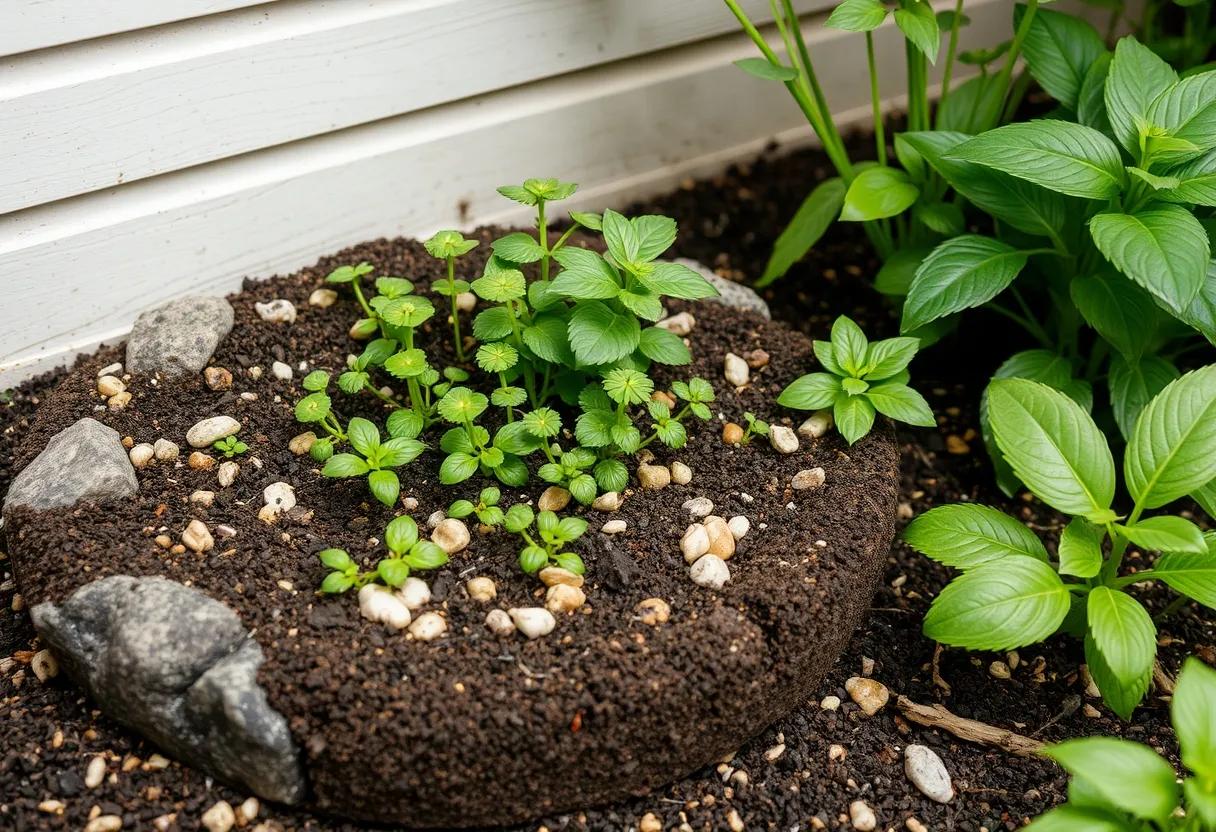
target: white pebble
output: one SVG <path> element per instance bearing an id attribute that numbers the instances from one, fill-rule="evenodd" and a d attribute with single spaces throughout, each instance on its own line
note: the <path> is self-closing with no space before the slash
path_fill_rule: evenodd
<path id="1" fill-rule="evenodd" d="M 440 521 L 435 527 L 431 536 L 432 541 L 447 553 L 452 554 L 462 551 L 469 545 L 471 538 L 468 528 L 461 520 L 454 518 L 447 518 Z"/>
<path id="2" fill-rule="evenodd" d="M 604 523 L 601 529 L 602 533 L 613 535 L 622 533 L 626 531 L 627 527 L 626 521 L 618 519 L 614 519 Z"/>
<path id="3" fill-rule="evenodd" d="M 164 438 L 158 438 L 154 444 L 154 456 L 159 461 L 166 462 L 176 460 L 180 454 L 180 448 L 176 443 Z"/>
<path id="4" fill-rule="evenodd" d="M 236 823 L 235 813 L 230 804 L 221 800 L 213 805 L 202 815 L 201 822 L 208 832 L 228 832 Z"/>
<path id="5" fill-rule="evenodd" d="M 674 334 L 681 337 L 689 335 L 696 323 L 694 316 L 687 312 L 681 312 L 658 321 L 655 326 L 665 329 Z"/>
<path id="6" fill-rule="evenodd" d="M 90 789 L 97 788 L 103 782 L 106 772 L 106 763 L 104 758 L 99 755 L 92 758 L 87 766 L 84 781 L 85 786 Z"/>
<path id="7" fill-rule="evenodd" d="M 851 803 L 849 809 L 849 813 L 852 825 L 859 832 L 873 832 L 877 826 L 877 819 L 873 811 L 865 802 L 858 800 Z"/>
<path id="8" fill-rule="evenodd" d="M 690 569 L 690 576 L 694 583 L 700 586 L 712 589 L 721 589 L 730 579 L 730 571 L 724 560 L 717 556 L 707 554 L 697 560 Z"/>
<path id="9" fill-rule="evenodd" d="M 259 302 L 255 303 L 255 310 L 261 319 L 268 322 L 285 323 L 293 323 L 297 316 L 297 311 L 293 303 L 285 299 L 276 299 L 265 303 Z"/>
<path id="10" fill-rule="evenodd" d="M 400 630 L 409 625 L 411 620 L 410 612 L 403 602 L 389 590 L 376 584 L 367 584 L 359 590 L 358 598 L 361 615 L 367 620 L 385 624 L 393 629 Z"/>
<path id="11" fill-rule="evenodd" d="M 556 619 L 548 609 L 533 607 L 531 608 L 512 608 L 508 612 L 517 629 L 529 639 L 539 638 L 552 632 L 556 625 Z"/>
<path id="12" fill-rule="evenodd" d="M 828 695 L 823 698 L 820 703 L 820 707 L 825 710 L 834 711 L 838 709 L 841 704 L 841 700 L 838 696 L 832 695 Z"/>
<path id="13" fill-rule="evenodd" d="M 724 358 L 724 378 L 732 385 L 736 387 L 746 386 L 750 379 L 750 369 L 746 362 L 739 356 L 729 351 Z"/>
<path id="14" fill-rule="evenodd" d="M 750 529 L 751 524 L 748 517 L 741 515 L 730 518 L 727 522 L 728 528 L 736 541 L 741 539 L 747 534 Z"/>
<path id="15" fill-rule="evenodd" d="M 397 591 L 397 595 L 411 612 L 416 611 L 429 604 L 432 598 L 431 592 L 426 582 L 420 578 L 411 575 Z"/>
<path id="16" fill-rule="evenodd" d="M 208 417 L 196 423 L 187 433 L 187 441 L 193 448 L 206 448 L 212 446 L 215 442 L 237 433 L 241 427 L 240 422 L 227 415 Z"/>
<path id="17" fill-rule="evenodd" d="M 832 410 L 821 410 L 815 412 L 800 424 L 796 433 L 810 439 L 817 439 L 826 434 L 833 424 Z"/>
<path id="18" fill-rule="evenodd" d="M 672 482 L 681 485 L 688 484 L 692 479 L 693 473 L 690 467 L 684 463 L 679 461 L 671 462 L 670 470 Z"/>
<path id="19" fill-rule="evenodd" d="M 239 464 L 232 460 L 228 460 L 220 464 L 217 474 L 217 482 L 221 488 L 226 488 L 232 485 L 241 470 Z"/>
<path id="20" fill-rule="evenodd" d="M 771 446 L 780 453 L 785 454 L 790 454 L 798 450 L 799 444 L 798 438 L 794 431 L 787 427 L 782 425 L 771 425 L 769 435 Z"/>
<path id="21" fill-rule="evenodd" d="M 456 299 L 456 307 L 459 312 L 471 312 L 475 307 L 477 302 L 477 298 L 475 294 L 471 292 L 462 292 L 457 294 Z"/>
<path id="22" fill-rule="evenodd" d="M 500 609 L 493 609 L 487 613 L 485 621 L 486 626 L 491 632 L 500 637 L 505 637 L 514 634 L 516 628 L 514 623 L 510 614 Z"/>
<path id="23" fill-rule="evenodd" d="M 210 550 L 214 545 L 214 540 L 207 526 L 200 520 L 192 519 L 180 536 L 182 544 L 196 553 L 202 553 Z"/>
<path id="24" fill-rule="evenodd" d="M 436 612 L 427 612 L 419 616 L 409 627 L 409 632 L 416 640 L 429 641 L 441 637 L 447 630 L 447 623 L 445 618 Z"/>
<path id="25" fill-rule="evenodd" d="M 927 797 L 939 803 L 947 803 L 955 796 L 950 775 L 939 755 L 927 746 L 916 744 L 906 746 L 904 770 L 910 781 Z"/>
<path id="26" fill-rule="evenodd" d="M 796 490 L 811 490 L 816 489 L 822 486 L 826 479 L 825 470 L 821 467 L 801 470 L 796 473 L 792 479 L 791 484 L 792 488 Z"/>
<path id="27" fill-rule="evenodd" d="M 207 490 L 197 490 L 192 492 L 189 498 L 189 503 L 205 507 L 209 507 L 213 504 L 215 496 L 215 492 Z"/>
<path id="28" fill-rule="evenodd" d="M 117 376 L 121 374 L 123 369 L 123 364 L 120 362 L 115 362 L 102 368 L 97 373 L 97 377 L 108 376 Z"/>
<path id="29" fill-rule="evenodd" d="M 117 832 L 123 827 L 123 821 L 121 816 L 111 814 L 94 816 L 84 827 L 82 832 Z"/>
<path id="30" fill-rule="evenodd" d="M 696 523 L 687 528 L 681 540 L 680 547 L 686 562 L 691 564 L 695 562 L 709 551 L 710 541 L 708 533 L 703 525 Z"/>
<path id="31" fill-rule="evenodd" d="M 140 443 L 131 448 L 128 455 L 132 465 L 137 469 L 141 469 L 148 465 L 154 458 L 154 446 L 148 443 Z"/>
<path id="32" fill-rule="evenodd" d="M 277 379 L 285 381 L 293 379 L 293 370 L 289 365 L 281 361 L 274 361 L 271 368 L 272 373 Z"/>
<path id="33" fill-rule="evenodd" d="M 688 512 L 693 520 L 699 520 L 711 514 L 714 509 L 714 505 L 712 501 L 705 497 L 697 497 L 685 501 L 682 505 L 682 509 Z"/>
<path id="34" fill-rule="evenodd" d="M 427 527 L 433 530 L 447 517 L 442 510 L 436 510 L 429 515 L 427 521 Z"/>
<path id="35" fill-rule="evenodd" d="M 282 481 L 269 484 L 263 491 L 264 506 L 274 515 L 290 510 L 296 506 L 297 502 L 293 486 Z"/>

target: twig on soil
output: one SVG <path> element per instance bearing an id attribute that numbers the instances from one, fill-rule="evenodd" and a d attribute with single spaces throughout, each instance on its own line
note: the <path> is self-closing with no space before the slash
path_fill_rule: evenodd
<path id="1" fill-rule="evenodd" d="M 899 695 L 896 706 L 907 719 L 922 725 L 942 729 L 962 739 L 996 747 L 1018 756 L 1034 756 L 1044 747 L 1044 743 L 985 723 L 957 716 L 941 705 L 924 705 L 913 702 L 905 696 Z"/>
<path id="2" fill-rule="evenodd" d="M 1175 681 L 1164 669 L 1159 661 L 1155 661 L 1153 666 L 1152 677 L 1156 686 L 1161 693 L 1167 695 L 1173 695 L 1175 688 Z"/>
<path id="3" fill-rule="evenodd" d="M 940 659 L 945 646 L 939 643 L 935 647 L 932 663 L 932 679 L 935 685 L 942 689 L 944 696 L 948 696 L 952 694 L 952 689 L 950 685 L 940 673 Z"/>

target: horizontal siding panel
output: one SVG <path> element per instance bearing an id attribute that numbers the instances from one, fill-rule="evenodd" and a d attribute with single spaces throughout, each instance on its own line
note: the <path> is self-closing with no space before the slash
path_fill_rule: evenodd
<path id="1" fill-rule="evenodd" d="M 683 176 L 718 168 L 730 159 L 754 153 L 770 138 L 809 141 L 806 126 L 781 85 L 750 78 L 729 63 L 753 53 L 751 43 L 738 35 L 472 99 L 0 217 L 0 276 L 9 302 L 0 307 L 0 388 L 40 367 L 50 366 L 102 341 L 122 337 L 139 311 L 185 293 L 230 291 L 246 276 L 289 272 L 343 246 L 380 235 L 425 235 L 438 228 L 523 219 L 492 191 L 496 185 L 548 174 L 581 182 L 580 204 L 602 208 L 666 188 Z M 817 28 L 810 33 L 834 110 L 849 122 L 868 120 L 868 80 L 857 68 L 858 36 Z M 969 7 L 968 43 L 992 42 L 1008 30 L 1008 3 L 984 0 Z M 877 32 L 884 92 L 897 94 L 903 61 L 898 32 L 888 25 Z M 33 308 L 54 308 L 53 317 L 29 314 Z"/>
<path id="2" fill-rule="evenodd" d="M 0 61 L 0 214 L 489 92 L 734 31 L 737 23 L 720 0 L 427 0 L 282 0 L 278 3 L 125 36 Z M 832 0 L 797 0 L 800 12 L 826 8 Z M 743 4 L 762 19 L 767 2 L 748 0 Z"/>
<path id="3" fill-rule="evenodd" d="M 0 29 L 0 56 L 15 54 L 223 12 L 269 2 L 273 0 L 156 0 L 150 3 L 134 0 L 4 0 L 4 24 Z"/>

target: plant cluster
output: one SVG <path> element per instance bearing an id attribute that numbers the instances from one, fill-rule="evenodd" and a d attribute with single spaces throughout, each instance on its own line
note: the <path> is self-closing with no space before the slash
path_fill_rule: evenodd
<path id="1" fill-rule="evenodd" d="M 320 591 L 327 594 L 339 594 L 376 582 L 395 588 L 402 586 L 413 571 L 425 571 L 437 568 L 448 562 L 447 553 L 435 543 L 419 538 L 418 528 L 414 520 L 407 516 L 399 516 L 389 522 L 385 529 L 384 540 L 388 555 L 380 559 L 375 568 L 364 572 L 345 550 L 334 548 L 325 549 L 317 554 L 320 560 L 330 571 L 323 581 Z"/>
<path id="2" fill-rule="evenodd" d="M 1179 594 L 1173 610 L 1190 598 L 1216 610 L 1216 533 L 1203 533 L 1193 522 L 1175 514 L 1143 515 L 1204 488 L 1216 475 L 1216 365 L 1189 373 L 1166 386 L 1140 413 L 1131 432 L 1124 459 L 1123 482 L 1134 503 L 1129 514 L 1116 510 L 1116 465 L 1107 440 L 1087 412 L 1070 397 L 1049 386 L 1025 379 L 1001 379 L 989 387 L 989 413 L 997 447 L 1016 475 L 1042 501 L 1072 518 L 1061 534 L 1054 560 L 1037 536 L 1015 519 L 985 505 L 959 504 L 935 508 L 912 521 L 903 534 L 911 546 L 932 559 L 963 571 L 935 599 L 924 621 L 924 634 L 944 644 L 987 650 L 1008 650 L 1034 643 L 1061 631 L 1082 637 L 1089 669 L 1107 705 L 1126 720 L 1147 692 L 1156 656 L 1156 626 L 1147 609 L 1128 592 L 1134 585 L 1159 579 Z M 1149 569 L 1122 575 L 1125 555 L 1130 545 L 1159 555 Z"/>
<path id="3" fill-rule="evenodd" d="M 1044 752 L 1071 775 L 1067 802 L 1038 818 L 1026 827 L 1027 832 L 1072 832 L 1076 830 L 1191 832 L 1211 832 L 1216 829 L 1216 672 L 1193 657 L 1185 662 L 1172 697 L 1171 716 L 1184 767 L 1192 773 L 1179 783 L 1172 765 L 1147 746 L 1112 737 L 1093 737 L 1071 740 L 1050 747 Z"/>
<path id="4" fill-rule="evenodd" d="M 826 371 L 807 374 L 795 380 L 779 395 L 778 404 L 801 410 L 831 409 L 837 429 L 851 445 L 869 433 L 878 412 L 898 422 L 919 426 L 934 426 L 936 422 L 929 406 L 922 396 L 908 385 L 909 376 L 907 367 L 919 349 L 919 339 L 912 337 L 900 337 L 870 342 L 857 324 L 845 316 L 839 316 L 833 325 L 829 341 L 813 341 L 815 356 Z"/>
<path id="5" fill-rule="evenodd" d="M 526 574 L 534 574 L 548 566 L 560 567 L 581 576 L 586 568 L 578 553 L 565 551 L 565 547 L 574 542 L 586 532 L 588 525 L 587 521 L 578 517 L 559 518 L 553 511 L 534 512 L 530 506 L 516 503 L 507 510 L 504 521 L 504 528 L 521 539 L 523 545 L 519 553 L 519 565 Z"/>
<path id="6" fill-rule="evenodd" d="M 239 439 L 234 435 L 218 440 L 213 444 L 213 448 L 219 453 L 227 459 L 231 459 L 248 451 L 248 445 Z"/>

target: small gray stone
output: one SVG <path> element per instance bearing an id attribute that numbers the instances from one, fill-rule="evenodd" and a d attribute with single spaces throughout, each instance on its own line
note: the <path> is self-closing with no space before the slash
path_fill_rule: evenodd
<path id="1" fill-rule="evenodd" d="M 695 271 L 712 284 L 719 292 L 721 296 L 708 299 L 730 307 L 757 313 L 767 319 L 772 319 L 768 304 L 751 288 L 719 276 L 713 270 L 694 260 L 686 258 L 678 258 L 673 261 Z"/>
<path id="2" fill-rule="evenodd" d="M 905 772 L 911 782 L 926 796 L 939 803 L 947 803 L 955 796 L 950 775 L 940 757 L 931 749 L 924 745 L 912 744 L 905 748 Z"/>
<path id="3" fill-rule="evenodd" d="M 234 311 L 224 298 L 195 296 L 175 300 L 155 309 L 144 312 L 136 320 L 127 344 L 126 367 L 131 373 L 148 373 L 159 372 L 166 375 L 195 374 L 204 368 L 220 342 L 231 331 L 234 320 Z"/>
<path id="4" fill-rule="evenodd" d="M 207 418 L 200 421 L 190 428 L 186 437 L 189 444 L 195 448 L 204 448 L 209 447 L 219 440 L 239 432 L 241 427 L 240 422 L 229 416 L 221 415 Z"/>
<path id="5" fill-rule="evenodd" d="M 297 751 L 283 716 L 270 707 L 256 677 L 264 655 L 231 609 L 197 590 L 160 577 L 113 576 L 84 585 L 61 604 L 46 602 L 32 608 L 32 618 L 39 633 L 61 659 L 65 670 L 97 700 L 107 714 L 141 732 L 174 756 L 228 781 L 244 786 L 263 797 L 287 803 L 297 803 L 304 797 L 304 784 Z"/>
<path id="6" fill-rule="evenodd" d="M 138 482 L 134 469 L 118 433 L 113 429 L 87 416 L 55 435 L 43 450 L 13 481 L 4 504 L 5 512 L 19 505 L 42 509 L 70 506 L 80 500 L 105 501 L 129 497 L 138 491 Z"/>

